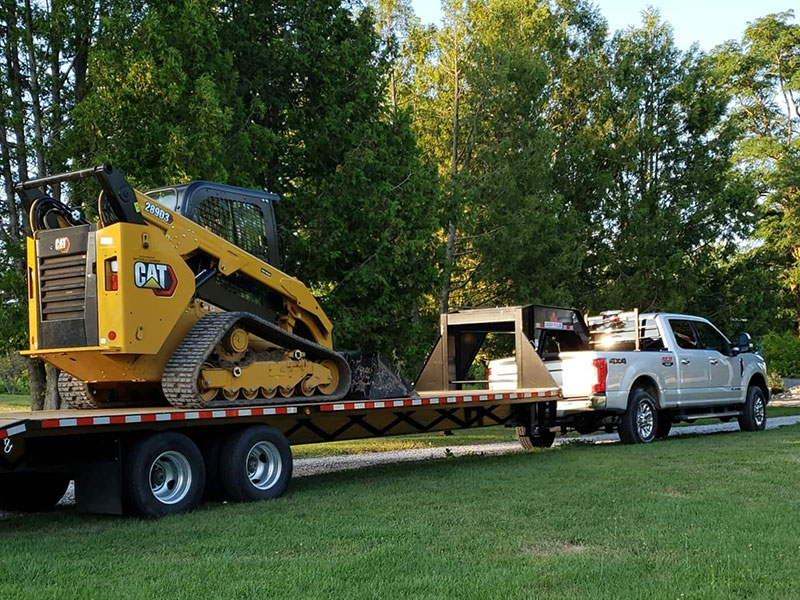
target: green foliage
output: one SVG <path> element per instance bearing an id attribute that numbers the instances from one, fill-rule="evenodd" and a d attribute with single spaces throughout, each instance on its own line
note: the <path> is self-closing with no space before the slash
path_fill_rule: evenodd
<path id="1" fill-rule="evenodd" d="M 730 42 L 717 49 L 714 56 L 718 76 L 733 97 L 729 119 L 739 132 L 739 141 L 735 157 L 740 169 L 755 185 L 761 198 L 759 213 L 761 217 L 756 236 L 763 244 L 772 277 L 781 284 L 786 294 L 786 304 L 794 311 L 794 320 L 800 313 L 800 179 L 800 117 L 796 100 L 800 94 L 800 25 L 790 22 L 794 15 L 792 10 L 759 18 L 748 26 L 740 42 Z"/>
<path id="2" fill-rule="evenodd" d="M 436 237 L 439 185 L 434 169 L 423 160 L 404 110 L 387 110 L 384 104 L 388 64 L 378 57 L 379 41 L 369 9 L 354 17 L 345 7 L 317 1 L 307 4 L 288 3 L 285 8 L 258 2 L 232 4 L 221 36 L 231 50 L 238 81 L 233 140 L 228 157 L 228 170 L 239 182 L 264 187 L 284 195 L 279 212 L 289 271 L 312 286 L 335 325 L 335 344 L 340 348 L 379 350 L 413 376 L 424 358 L 436 327 L 430 299 L 438 284 Z"/>
<path id="3" fill-rule="evenodd" d="M 613 182 L 602 212 L 605 224 L 605 239 L 600 240 L 596 250 L 604 266 L 598 274 L 603 285 L 597 298 L 603 305 L 636 305 L 645 310 L 683 310 L 700 304 L 706 273 L 735 252 L 732 242 L 750 230 L 753 207 L 752 189 L 742 183 L 731 161 L 735 136 L 722 120 L 730 97 L 714 81 L 711 66 L 696 49 L 683 54 L 674 45 L 671 28 L 660 20 L 656 12 L 646 12 L 642 27 L 618 33 L 611 43 L 612 76 L 608 115 L 612 122 L 605 143 L 615 150 L 611 153 Z"/>
<path id="4" fill-rule="evenodd" d="M 0 353 L 27 345 L 22 219 L 10 183 L 32 166 L 50 172 L 110 160 L 143 189 L 196 178 L 277 191 L 286 270 L 309 284 L 334 322 L 336 347 L 379 350 L 413 376 L 435 335 L 437 308 L 537 302 L 578 306 L 593 311 L 618 307 L 695 312 L 711 318 L 729 334 L 745 329 L 755 336 L 795 328 L 800 308 L 800 119 L 795 102 L 800 92 L 800 28 L 789 11 L 753 21 L 740 41 L 725 44 L 710 54 L 676 48 L 670 26 L 650 9 L 639 25 L 609 36 L 606 21 L 589 0 L 445 0 L 441 26 L 422 26 L 407 0 L 371 0 L 367 6 L 311 0 L 279 3 L 194 0 L 27 3 L 13 0 L 0 6 L 5 35 L 0 42 L 0 134 L 5 218 L 0 225 Z M 64 188 L 64 196 L 92 211 L 96 190 L 79 186 Z"/>
<path id="5" fill-rule="evenodd" d="M 91 86 L 87 95 L 72 112 L 72 126 L 67 141 L 76 159 L 82 163 L 112 162 L 141 187 L 148 188 L 191 179 L 228 180 L 223 160 L 227 156 L 226 135 L 231 125 L 230 93 L 236 82 L 230 53 L 222 47 L 219 39 L 220 15 L 216 3 L 208 0 L 170 0 L 144 6 L 137 0 L 114 0 L 103 18 L 103 33 L 89 51 Z"/>
<path id="6" fill-rule="evenodd" d="M 793 331 L 785 331 L 781 333 L 771 332 L 764 336 L 762 343 L 762 353 L 767 363 L 769 371 L 782 377 L 795 377 L 800 376 L 800 342 Z"/>

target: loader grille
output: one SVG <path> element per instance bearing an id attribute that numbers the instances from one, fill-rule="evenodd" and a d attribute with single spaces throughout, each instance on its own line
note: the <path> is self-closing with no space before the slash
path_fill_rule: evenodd
<path id="1" fill-rule="evenodd" d="M 98 344 L 98 319 L 95 235 L 94 226 L 84 225 L 72 227 L 37 231 L 35 235 L 37 262 L 38 304 L 37 308 L 38 336 L 37 345 L 39 349 L 94 346 Z"/>
<path id="2" fill-rule="evenodd" d="M 86 253 L 81 253 L 67 255 L 42 258 L 39 267 L 40 295 L 41 317 L 42 321 L 51 321 L 73 319 L 83 319 L 85 314 L 86 288 Z"/>

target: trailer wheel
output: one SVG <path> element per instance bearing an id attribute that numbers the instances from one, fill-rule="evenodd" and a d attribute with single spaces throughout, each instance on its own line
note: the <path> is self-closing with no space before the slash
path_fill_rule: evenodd
<path id="1" fill-rule="evenodd" d="M 281 495 L 285 490 L 291 477 L 293 464 L 291 450 L 288 440 L 278 429 L 264 425 L 255 425 L 240 430 L 230 435 L 223 446 L 220 463 L 220 479 L 224 489 L 233 501 L 254 501 L 275 498 Z"/>
<path id="2" fill-rule="evenodd" d="M 655 401 L 649 393 L 643 390 L 634 390 L 631 394 L 626 412 L 622 416 L 618 429 L 619 440 L 624 444 L 648 443 L 653 441 L 656 437 L 659 426 L 659 415 Z"/>
<path id="3" fill-rule="evenodd" d="M 37 473 L 11 473 L 0 476 L 0 509 L 9 511 L 24 512 L 39 512 L 52 509 L 61 499 L 64 495 L 70 482 L 69 478 L 63 476 Z"/>
<path id="4" fill-rule="evenodd" d="M 123 476 L 126 502 L 130 511 L 145 517 L 158 517 L 191 510 L 196 507 L 202 496 L 205 483 L 205 469 L 202 454 L 194 442 L 185 435 L 174 432 L 163 432 L 154 434 L 136 441 L 130 445 L 125 453 Z"/>
<path id="5" fill-rule="evenodd" d="M 767 405 L 763 390 L 758 385 L 752 385 L 748 387 L 746 400 L 743 412 L 738 418 L 740 430 L 745 431 L 757 431 L 764 430 L 766 423 L 767 416 L 766 407 Z"/>
<path id="6" fill-rule="evenodd" d="M 532 434 L 529 427 L 521 426 L 516 428 L 516 437 L 520 444 L 524 449 L 547 448 L 552 446 L 555 439 L 556 433 L 547 429 L 537 431 Z"/>

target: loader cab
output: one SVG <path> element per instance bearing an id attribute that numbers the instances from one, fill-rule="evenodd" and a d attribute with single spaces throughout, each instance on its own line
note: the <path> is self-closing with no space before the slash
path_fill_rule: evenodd
<path id="1" fill-rule="evenodd" d="M 277 230 L 273 205 L 279 201 L 279 196 L 270 193 L 203 181 L 196 181 L 188 183 L 150 190 L 145 193 L 161 205 L 186 217 L 244 250 L 276 267 L 281 269 Z"/>

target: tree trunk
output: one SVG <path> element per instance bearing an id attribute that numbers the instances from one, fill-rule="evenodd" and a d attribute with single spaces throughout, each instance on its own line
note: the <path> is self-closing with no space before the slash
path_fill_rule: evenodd
<path id="1" fill-rule="evenodd" d="M 459 120 L 460 96 L 460 78 L 458 48 L 458 23 L 453 21 L 453 44 L 454 48 L 452 73 L 453 79 L 453 108 L 452 131 L 451 160 L 451 176 L 452 210 L 457 212 L 458 196 L 456 184 L 459 172 L 459 136 L 460 124 Z M 448 224 L 448 228 L 446 244 L 445 271 L 440 301 L 440 313 L 447 313 L 450 308 L 450 296 L 452 281 L 452 272 L 454 267 L 456 234 L 457 229 L 455 219 L 451 218 Z"/>
<path id="2" fill-rule="evenodd" d="M 35 411 L 44 409 L 45 399 L 46 377 L 44 362 L 39 359 L 33 358 L 28 358 L 28 365 L 29 381 L 31 397 L 31 409 Z"/>
<path id="3" fill-rule="evenodd" d="M 450 295 L 452 279 L 452 271 L 455 251 L 456 229 L 455 224 L 452 220 L 448 226 L 446 245 L 445 267 L 446 271 L 444 277 L 443 285 L 440 300 L 440 313 L 445 313 L 449 311 L 450 305 Z"/>
<path id="4" fill-rule="evenodd" d="M 53 365 L 45 364 L 46 376 L 46 382 L 44 400 L 44 410 L 58 410 L 60 407 L 60 398 L 57 387 L 58 371 Z"/>

